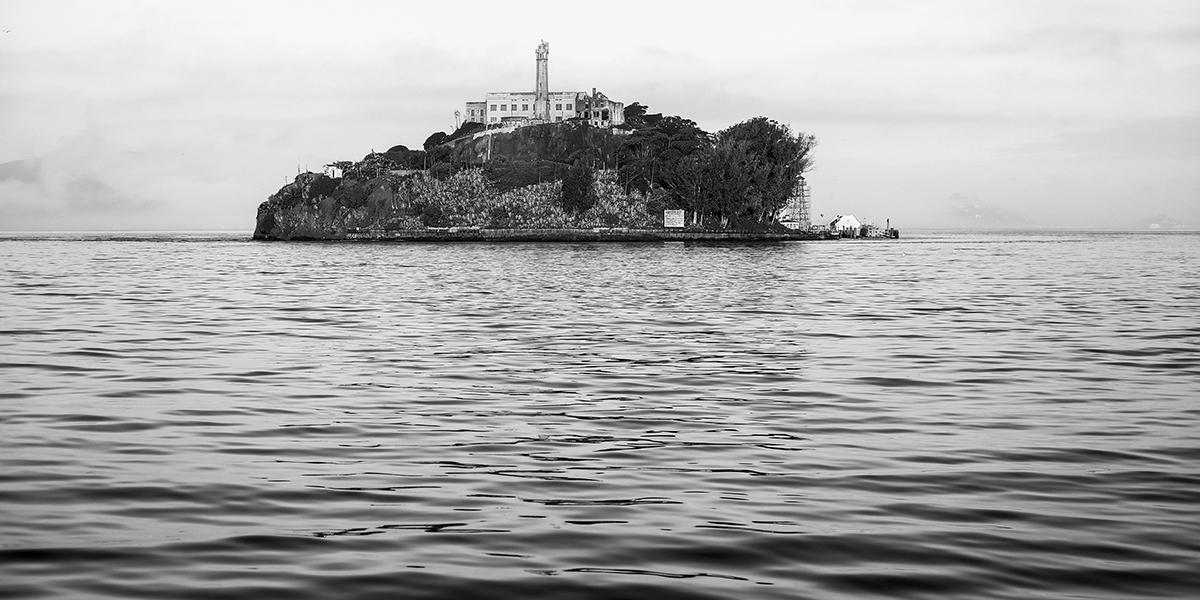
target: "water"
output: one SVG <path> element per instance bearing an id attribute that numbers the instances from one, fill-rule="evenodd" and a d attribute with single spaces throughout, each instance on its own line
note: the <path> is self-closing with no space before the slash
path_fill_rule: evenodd
<path id="1" fill-rule="evenodd" d="M 738 246 L 680 244 L 452 245 L 252 243 L 239 237 L 171 234 L 122 237 L 8 234 L 0 247 L 0 596 L 137 598 L 599 598 L 1195 598 L 1200 586 L 1200 234 L 1040 233 L 922 235 L 896 242 L 833 242 Z"/>

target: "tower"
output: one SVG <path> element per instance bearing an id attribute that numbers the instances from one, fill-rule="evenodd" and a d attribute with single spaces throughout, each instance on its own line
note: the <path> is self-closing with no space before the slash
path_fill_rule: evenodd
<path id="1" fill-rule="evenodd" d="M 534 118 L 546 121 L 550 120 L 548 76 L 548 44 L 543 40 L 536 49 L 536 82 L 534 108 Z"/>
<path id="2" fill-rule="evenodd" d="M 807 231 L 811 228 L 811 197 L 809 188 L 806 179 L 801 176 L 797 185 L 796 194 L 798 201 L 796 216 L 800 229 Z"/>
<path id="3" fill-rule="evenodd" d="M 795 183 L 792 194 L 783 211 L 786 226 L 805 231 L 811 230 L 811 200 L 810 191 L 806 180 L 802 175 Z"/>

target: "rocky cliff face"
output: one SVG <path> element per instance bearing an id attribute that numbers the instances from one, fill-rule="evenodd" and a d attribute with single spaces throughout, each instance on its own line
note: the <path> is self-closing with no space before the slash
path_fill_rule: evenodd
<path id="1" fill-rule="evenodd" d="M 421 227 L 418 219 L 396 212 L 397 191 L 395 177 L 390 175 L 378 176 L 366 181 L 343 178 L 332 178 L 322 174 L 302 173 L 292 182 L 286 185 L 259 206 L 253 239 L 301 240 L 306 239 L 336 239 L 345 237 L 347 233 L 367 229 L 395 229 Z"/>
<path id="2" fill-rule="evenodd" d="M 426 229 L 430 227 L 533 228 L 646 227 L 654 224 L 647 198 L 638 193 L 628 194 L 617 185 L 615 173 L 600 170 L 591 189 L 594 204 L 580 212 L 563 210 L 561 179 L 573 156 L 584 156 L 589 163 L 603 166 L 621 143 L 616 134 L 573 122 L 524 127 L 511 132 L 495 134 L 491 140 L 465 137 L 447 142 L 429 154 L 429 171 L 412 170 L 392 152 L 369 155 L 357 163 L 335 163 L 342 171 L 342 178 L 303 172 L 258 207 L 254 238 L 265 240 L 343 239 L 371 232 Z"/>
<path id="3" fill-rule="evenodd" d="M 622 138 L 608 129 L 594 128 L 582 123 L 562 122 L 521 127 L 513 131 L 478 137 L 468 136 L 454 140 L 446 144 L 451 160 L 465 164 L 481 165 L 490 154 L 491 159 L 502 157 L 514 161 L 528 161 L 541 160 L 567 162 L 580 151 L 587 151 L 603 164 L 613 164 Z"/>
<path id="4" fill-rule="evenodd" d="M 453 227 L 500 229 L 529 229 L 613 227 L 644 228 L 662 224 L 648 208 L 647 199 L 637 192 L 627 193 L 619 186 L 612 171 L 600 171 L 591 187 L 595 203 L 581 212 L 568 212 L 562 206 L 562 182 L 551 181 L 500 191 L 484 174 L 484 170 L 475 168 L 461 171 L 441 180 L 424 173 L 388 173 L 365 181 L 347 178 L 331 178 L 321 174 L 303 173 L 259 206 L 254 238 L 262 240 L 319 240 L 369 237 L 373 233 Z"/>

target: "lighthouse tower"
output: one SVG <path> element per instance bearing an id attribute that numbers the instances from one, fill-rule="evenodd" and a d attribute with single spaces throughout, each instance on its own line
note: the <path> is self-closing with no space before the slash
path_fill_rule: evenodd
<path id="1" fill-rule="evenodd" d="M 536 86 L 533 118 L 546 122 L 550 121 L 550 108 L 548 78 L 548 45 L 543 39 L 537 48 L 536 53 Z"/>

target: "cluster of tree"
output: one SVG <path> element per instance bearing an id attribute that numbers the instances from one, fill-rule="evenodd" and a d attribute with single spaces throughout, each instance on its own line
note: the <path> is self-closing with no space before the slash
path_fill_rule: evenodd
<path id="1" fill-rule="evenodd" d="M 664 118 L 661 113 L 648 114 L 648 107 L 637 102 L 633 102 L 625 107 L 623 111 L 623 123 L 620 128 L 628 130 L 655 126 Z"/>
<path id="2" fill-rule="evenodd" d="M 541 183 L 564 180 L 577 161 L 594 170 L 614 165 L 623 138 L 605 129 L 595 128 L 585 123 L 565 122 L 524 127 L 488 140 L 474 140 L 467 134 L 482 127 L 477 124 L 456 140 L 435 134 L 429 138 L 430 174 L 439 179 L 444 179 L 464 169 L 481 168 L 490 181 L 502 192 Z"/>
<path id="3" fill-rule="evenodd" d="M 541 183 L 562 180 L 566 175 L 570 164 L 565 162 L 539 159 L 528 160 L 510 159 L 505 156 L 499 156 L 491 161 L 484 163 L 482 167 L 484 174 L 497 189 L 502 192 Z"/>
<path id="4" fill-rule="evenodd" d="M 428 160 L 427 153 L 421 150 L 411 150 L 403 145 L 398 145 L 390 148 L 383 153 L 383 157 L 393 162 L 398 169 L 416 170 L 427 168 Z"/>
<path id="5" fill-rule="evenodd" d="M 786 206 L 803 174 L 811 169 L 815 137 L 805 134 L 793 134 L 788 126 L 763 117 L 757 117 L 732 126 L 715 134 L 706 133 L 693 121 L 680 117 L 646 113 L 646 108 L 634 102 L 627 110 L 626 119 L 633 129 L 620 150 L 619 180 L 628 189 L 638 189 L 648 194 L 660 189 L 667 207 L 689 211 L 692 225 L 750 227 L 774 222 L 780 210 Z"/>
<path id="6" fill-rule="evenodd" d="M 486 128 L 484 124 L 476 122 L 469 121 L 464 123 L 453 132 L 449 134 L 439 131 L 430 135 L 423 144 L 425 168 L 438 168 L 438 175 L 442 178 L 460 169 L 457 168 L 446 168 L 458 166 L 461 161 L 457 159 L 455 150 L 451 143 L 461 139 L 470 137 Z"/>
<path id="7" fill-rule="evenodd" d="M 755 117 L 711 135 L 689 119 L 649 112 L 647 107 L 635 101 L 625 108 L 624 136 L 589 127 L 586 123 L 560 123 L 526 127 L 488 141 L 489 161 L 481 161 L 478 141 L 472 141 L 473 134 L 486 128 L 482 123 L 467 122 L 452 133 L 436 132 L 427 138 L 421 151 L 398 145 L 383 153 L 371 153 L 359 162 L 341 161 L 328 165 L 342 170 L 345 186 L 365 182 L 395 170 L 424 170 L 441 181 L 464 169 L 482 167 L 484 176 L 501 192 L 551 181 L 562 181 L 562 208 L 573 215 L 586 211 L 597 202 L 593 187 L 598 168 L 616 168 L 619 185 L 628 193 L 637 189 L 647 200 L 651 213 L 667 208 L 686 210 L 692 226 L 749 228 L 772 223 L 791 198 L 802 175 L 811 169 L 815 138 L 764 117 Z"/>
<path id="8" fill-rule="evenodd" d="M 428 167 L 428 157 L 424 151 L 413 151 L 402 145 L 397 145 L 382 153 L 372 152 L 359 161 L 335 161 L 326 165 L 326 168 L 337 169 L 343 179 L 364 180 L 369 180 L 394 170 L 422 170 Z"/>

